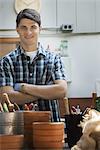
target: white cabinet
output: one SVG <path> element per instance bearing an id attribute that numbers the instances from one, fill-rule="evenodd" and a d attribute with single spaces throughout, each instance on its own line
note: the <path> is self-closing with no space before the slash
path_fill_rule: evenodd
<path id="1" fill-rule="evenodd" d="M 75 11 L 76 13 L 75 8 L 75 0 L 42 0 L 41 3 L 41 10 L 42 26 L 45 27 L 54 27 L 52 28 L 58 27 L 58 28 L 63 24 L 69 24 L 73 25 L 74 31 L 76 28 L 76 16 Z"/>
<path id="2" fill-rule="evenodd" d="M 56 27 L 56 0 L 41 0 L 41 12 L 39 13 L 41 13 L 42 27 L 49 27 L 47 28 L 52 27 Z"/>
<path id="3" fill-rule="evenodd" d="M 57 25 L 58 27 L 62 25 L 63 24 L 69 24 L 73 25 L 73 28 L 75 32 L 76 26 L 76 15 L 75 4 L 75 0 L 57 0 Z"/>
<path id="4" fill-rule="evenodd" d="M 16 27 L 16 14 L 14 8 L 14 0 L 5 0 L 7 1 L 3 0 L 0 0 L 0 29 L 15 29 Z"/>
<path id="5" fill-rule="evenodd" d="M 95 32 L 95 0 L 77 0 L 76 7 L 77 15 L 76 13 L 77 19 L 77 32 L 79 33 L 94 32 Z"/>
<path id="6" fill-rule="evenodd" d="M 95 14 L 96 18 L 96 23 L 95 21 L 96 25 L 96 32 L 100 32 L 100 0 L 96 0 L 96 16 Z"/>
<path id="7" fill-rule="evenodd" d="M 100 4 L 100 0 L 42 0 L 41 3 L 41 10 L 42 26 L 45 27 L 49 28 L 49 27 L 53 28 L 58 27 L 58 28 L 63 24 L 68 25 L 72 25 L 73 29 L 73 33 L 87 33 L 96 32 L 100 31 L 100 22 L 98 18 L 100 18 L 99 16 L 100 12 L 99 6 Z"/>
<path id="8" fill-rule="evenodd" d="M 71 24 L 73 28 L 73 33 L 87 33 L 100 32 L 100 0 L 41 0 L 41 11 L 42 27 L 45 28 L 45 27 L 50 28 L 54 28 L 58 27 L 58 28 L 63 24 Z M 15 29 L 16 27 L 16 14 L 14 6 L 15 0 L 0 0 L 0 12 L 1 10 L 0 17 L 0 28 L 1 30 L 6 29 Z"/>

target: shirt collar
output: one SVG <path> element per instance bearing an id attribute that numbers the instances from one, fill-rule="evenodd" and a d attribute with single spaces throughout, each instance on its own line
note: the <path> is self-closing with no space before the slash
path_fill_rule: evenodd
<path id="1" fill-rule="evenodd" d="M 46 54 L 45 50 L 40 43 L 38 43 L 37 54 L 38 55 L 42 55 L 46 56 Z M 23 48 L 19 45 L 17 48 L 17 52 L 16 55 L 19 56 L 24 54 L 25 56 L 25 52 Z"/>
<path id="2" fill-rule="evenodd" d="M 37 55 L 41 55 L 41 54 L 45 56 L 46 56 L 46 54 L 45 50 L 42 46 L 42 44 L 41 46 L 39 42 L 38 46 Z"/>

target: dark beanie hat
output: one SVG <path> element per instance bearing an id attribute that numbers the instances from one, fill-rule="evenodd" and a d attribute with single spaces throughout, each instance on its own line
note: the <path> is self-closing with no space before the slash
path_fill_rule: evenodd
<path id="1" fill-rule="evenodd" d="M 32 9 L 23 9 L 25 10 L 21 10 L 18 14 L 16 20 L 16 24 L 17 28 L 19 24 L 21 20 L 21 19 L 25 18 L 30 19 L 38 23 L 39 27 L 41 24 L 41 19 L 40 15 L 36 10 Z"/>

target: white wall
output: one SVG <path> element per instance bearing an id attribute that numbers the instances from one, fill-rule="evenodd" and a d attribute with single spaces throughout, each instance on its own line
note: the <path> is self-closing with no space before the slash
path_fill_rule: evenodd
<path id="1" fill-rule="evenodd" d="M 72 96 L 90 96 L 91 94 L 91 92 L 95 91 L 95 85 L 96 79 L 100 79 L 100 35 L 88 35 L 86 36 L 81 36 L 73 37 L 69 39 L 70 43 L 70 54 L 72 58 L 72 83 L 69 88 L 69 95 Z"/>
<path id="2" fill-rule="evenodd" d="M 51 48 L 56 48 L 59 43 L 60 40 L 64 38 L 68 40 L 68 49 L 69 55 L 71 58 L 71 76 L 72 82 L 70 83 L 68 83 L 68 96 L 71 97 L 84 97 L 91 96 L 91 92 L 95 92 L 95 83 L 97 79 L 100 79 L 100 36 L 99 34 L 95 35 L 95 34 L 93 35 L 78 35 L 62 37 L 53 36 L 47 37 L 41 37 L 40 40 L 46 47 L 49 43 L 51 46 Z M 46 42 L 46 46 L 45 44 Z"/>

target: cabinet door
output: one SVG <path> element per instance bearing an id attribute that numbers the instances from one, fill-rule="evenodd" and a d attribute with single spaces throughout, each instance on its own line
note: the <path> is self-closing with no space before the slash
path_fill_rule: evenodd
<path id="1" fill-rule="evenodd" d="M 15 29 L 16 27 L 16 14 L 14 8 L 14 0 L 0 0 L 0 29 Z"/>
<path id="2" fill-rule="evenodd" d="M 77 0 L 77 5 L 76 3 L 77 7 L 76 5 L 77 9 L 77 32 L 83 33 L 87 32 L 85 33 L 91 32 L 95 32 L 95 0 Z"/>
<path id="3" fill-rule="evenodd" d="M 96 32 L 100 32 L 100 0 L 96 0 L 96 16 L 95 14 L 96 18 Z"/>
<path id="4" fill-rule="evenodd" d="M 49 27 L 47 28 L 52 27 L 56 27 L 56 0 L 41 0 L 41 13 L 42 27 Z"/>
<path id="5" fill-rule="evenodd" d="M 59 27 L 63 24 L 69 24 L 73 25 L 73 31 L 77 30 L 76 29 L 76 16 L 75 5 L 75 3 L 76 5 L 75 0 L 57 0 L 57 26 Z"/>

